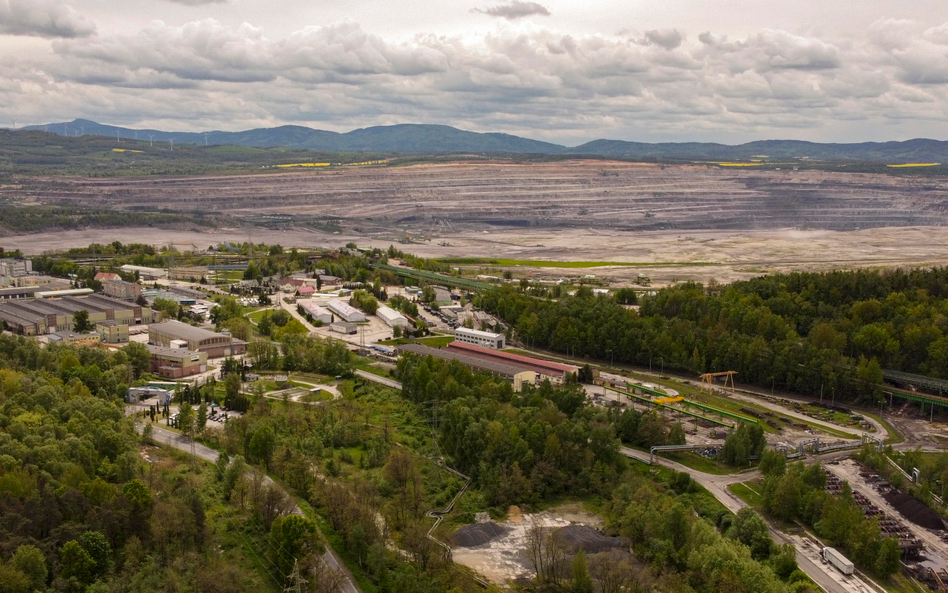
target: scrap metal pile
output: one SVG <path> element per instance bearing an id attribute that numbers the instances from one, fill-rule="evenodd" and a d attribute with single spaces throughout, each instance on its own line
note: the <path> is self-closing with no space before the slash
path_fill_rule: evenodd
<path id="1" fill-rule="evenodd" d="M 915 558 L 919 557 L 923 549 L 923 544 L 912 532 L 906 524 L 899 519 L 889 515 L 870 501 L 867 497 L 857 490 L 852 490 L 854 500 L 867 517 L 876 517 L 884 537 L 894 537 L 898 539 L 900 548 L 904 559 Z M 844 482 L 837 476 L 829 471 L 826 471 L 826 491 L 834 495 L 840 495 Z M 887 489 L 892 488 L 881 480 L 876 489 Z"/>

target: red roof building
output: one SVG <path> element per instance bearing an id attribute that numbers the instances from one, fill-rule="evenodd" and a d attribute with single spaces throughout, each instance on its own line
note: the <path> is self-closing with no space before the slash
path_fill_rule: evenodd
<path id="1" fill-rule="evenodd" d="M 118 274 L 114 273 L 99 272 L 95 275 L 94 279 L 99 281 L 114 280 L 123 280 Z"/>
<path id="2" fill-rule="evenodd" d="M 548 378 L 553 383 L 561 383 L 565 381 L 566 373 L 578 373 L 579 367 L 506 352 L 454 341 L 446 346 L 447 350 L 460 354 L 477 357 L 483 360 L 512 365 L 516 365 L 534 371 L 543 378 Z"/>

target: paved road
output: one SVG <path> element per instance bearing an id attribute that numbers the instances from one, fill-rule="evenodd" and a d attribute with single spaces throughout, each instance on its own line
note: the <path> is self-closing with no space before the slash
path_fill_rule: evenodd
<path id="1" fill-rule="evenodd" d="M 323 559 L 325 563 L 335 570 L 341 571 L 344 576 L 343 593 L 362 593 L 351 573 L 342 562 L 331 547 L 327 544 Z M 192 453 L 192 441 L 187 437 L 178 433 L 153 425 L 153 438 L 156 442 L 179 449 L 188 453 Z M 215 463 L 220 455 L 217 451 L 205 446 L 200 443 L 193 442 L 193 455 L 211 463 Z M 299 506 L 294 503 L 293 514 L 305 516 Z M 143 424 L 136 423 L 136 428 L 140 433 L 143 429 Z M 264 477 L 268 482 L 273 483 L 269 477 Z"/>
<path id="2" fill-rule="evenodd" d="M 403 385 L 400 382 L 365 371 L 361 370 L 354 370 L 355 374 L 369 381 L 381 384 L 394 389 L 401 390 Z"/>
<path id="3" fill-rule="evenodd" d="M 791 543 L 796 547 L 798 567 L 828 593 L 873 593 L 877 590 L 857 576 L 845 577 L 829 565 L 825 565 L 817 560 L 815 549 L 808 549 L 804 546 L 801 538 L 788 535 L 771 527 L 770 532 L 775 542 L 779 544 Z M 727 475 L 715 475 L 698 471 L 666 458 L 655 456 L 656 462 L 665 467 L 688 473 L 699 484 L 710 492 L 717 500 L 734 513 L 748 505 L 726 488 L 731 484 L 755 479 L 761 476 L 759 471 L 746 472 Z M 646 453 L 622 446 L 619 451 L 628 457 L 642 461 L 648 458 Z"/>

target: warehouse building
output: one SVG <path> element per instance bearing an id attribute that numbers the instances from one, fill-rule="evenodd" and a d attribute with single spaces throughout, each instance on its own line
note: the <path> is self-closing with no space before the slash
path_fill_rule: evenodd
<path id="1" fill-rule="evenodd" d="M 156 373 L 163 378 L 172 379 L 178 379 L 207 371 L 207 360 L 208 356 L 206 352 L 198 352 L 180 348 L 172 348 L 148 344 L 147 347 L 151 356 L 150 361 L 151 372 Z"/>
<path id="2" fill-rule="evenodd" d="M 407 328 L 409 324 L 408 320 L 401 314 L 397 311 L 385 305 L 379 305 L 375 315 L 390 327 L 394 328 L 395 327 Z"/>
<path id="3" fill-rule="evenodd" d="M 163 347 L 186 346 L 186 349 L 205 353 L 209 359 L 242 354 L 246 351 L 246 342 L 234 339 L 232 336 L 221 334 L 174 320 L 170 320 L 162 323 L 154 324 L 149 327 L 149 342 L 154 345 Z"/>
<path id="4" fill-rule="evenodd" d="M 44 318 L 38 316 L 34 317 L 23 317 L 7 308 L 0 308 L 0 320 L 2 320 L 6 329 L 12 332 L 27 336 L 33 336 L 47 333 L 47 326 Z"/>
<path id="5" fill-rule="evenodd" d="M 0 280 L 7 280 L 4 284 L 16 287 L 24 287 L 33 286 L 46 288 L 52 286 L 59 287 L 70 286 L 69 281 L 45 275 L 26 275 L 28 276 L 8 277 L 0 277 Z"/>
<path id="6" fill-rule="evenodd" d="M 163 269 L 126 264 L 120 267 L 122 271 L 128 273 L 138 273 L 140 280 L 155 280 L 167 277 L 167 271 Z"/>
<path id="7" fill-rule="evenodd" d="M 297 304 L 303 314 L 307 316 L 313 321 L 319 321 L 326 325 L 330 324 L 333 320 L 332 313 L 324 307 L 318 305 L 311 300 L 298 300 Z"/>
<path id="8" fill-rule="evenodd" d="M 524 384 L 536 384 L 537 376 L 535 372 L 522 366 L 491 361 L 444 349 L 440 349 L 412 343 L 398 346 L 398 352 L 415 354 L 421 356 L 430 356 L 445 360 L 456 361 L 476 372 L 480 371 L 493 373 L 513 383 L 514 391 L 520 392 Z"/>
<path id="9" fill-rule="evenodd" d="M 460 327 L 455 330 L 455 341 L 466 344 L 499 350 L 505 348 L 505 335 Z"/>
<path id="10" fill-rule="evenodd" d="M 331 323 L 330 330 L 339 333 L 347 335 L 356 334 L 357 332 L 357 326 L 354 324 L 342 321 L 338 321 Z"/>
<path id="11" fill-rule="evenodd" d="M 363 322 L 367 321 L 365 314 L 347 303 L 337 299 L 333 299 L 328 302 L 327 306 L 329 310 L 340 317 L 344 321 L 351 323 Z"/>
<path id="12" fill-rule="evenodd" d="M 103 292 L 109 297 L 132 302 L 137 300 L 142 294 L 142 289 L 140 285 L 136 283 L 126 282 L 122 280 L 110 280 L 102 281 Z"/>
<path id="13" fill-rule="evenodd" d="M 554 384 L 561 384 L 565 382 L 570 374 L 578 374 L 578 367 L 491 349 L 456 341 L 451 343 L 445 348 L 449 351 L 475 357 L 486 361 L 519 366 L 530 370 L 536 373 L 540 380 L 548 380 Z"/>
<path id="14" fill-rule="evenodd" d="M 59 287 L 53 288 L 48 285 L 41 287 L 41 289 L 34 293 L 37 298 L 46 299 L 53 299 L 71 296 L 84 296 L 93 294 L 95 292 L 90 288 L 71 288 Z"/>
<path id="15" fill-rule="evenodd" d="M 41 287 L 12 287 L 8 288 L 0 288 L 0 300 L 17 299 L 34 297 L 37 291 L 41 290 Z"/>
<path id="16" fill-rule="evenodd" d="M 130 325 L 154 322 L 157 314 L 149 308 L 95 294 L 84 296 L 65 296 L 61 298 L 19 299 L 0 301 L 0 316 L 10 331 L 26 335 L 40 335 L 60 331 L 72 331 L 75 312 L 87 310 L 89 321 L 93 324 L 106 321 L 114 321 L 119 324 Z"/>

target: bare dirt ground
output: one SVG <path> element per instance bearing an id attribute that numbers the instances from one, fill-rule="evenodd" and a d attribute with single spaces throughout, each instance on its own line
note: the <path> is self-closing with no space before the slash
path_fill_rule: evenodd
<path id="1" fill-rule="evenodd" d="M 401 246 L 395 232 L 364 235 L 352 233 L 336 235 L 307 230 L 224 229 L 202 232 L 143 228 L 95 229 L 3 237 L 0 246 L 33 255 L 106 241 L 137 242 L 157 245 L 192 242 L 201 250 L 221 243 L 247 241 L 288 246 L 337 248 L 352 240 L 361 246 L 386 248 L 393 244 L 403 250 L 423 257 L 473 257 L 550 260 L 555 261 L 609 261 L 644 263 L 648 266 L 619 266 L 588 268 L 523 268 L 519 271 L 539 277 L 557 278 L 591 274 L 618 285 L 630 283 L 639 272 L 650 276 L 654 284 L 661 285 L 674 281 L 726 282 L 777 272 L 883 267 L 948 265 L 948 227 L 897 227 L 845 232 L 778 229 L 767 231 L 693 231 L 683 234 L 662 231 L 642 232 L 582 229 L 532 229 L 528 232 L 499 228 L 488 232 L 461 231 L 448 237 L 451 246 L 439 246 L 440 238 Z M 483 266 L 485 273 L 497 273 L 497 266 Z"/>
<path id="2" fill-rule="evenodd" d="M 928 413 L 920 414 L 916 405 L 897 405 L 884 417 L 904 436 L 904 442 L 897 448 L 904 449 L 919 447 L 925 450 L 944 450 L 948 444 L 948 426 L 944 422 L 936 421 L 932 422 Z"/>
<path id="3" fill-rule="evenodd" d="M 811 171 L 758 171 L 727 169 L 702 165 L 664 165 L 587 160 L 534 163 L 499 161 L 461 162 L 393 167 L 342 168 L 281 174 L 113 179 L 26 178 L 0 192 L 6 200 L 35 203 L 54 202 L 132 211 L 160 207 L 179 212 L 223 212 L 238 216 L 287 214 L 360 221 L 368 229 L 374 224 L 420 232 L 464 226 L 613 228 L 627 230 L 820 228 L 842 230 L 886 226 L 938 225 L 948 223 L 948 181 L 932 178 Z"/>
<path id="4" fill-rule="evenodd" d="M 660 165 L 597 161 L 519 164 L 505 161 L 374 167 L 258 175 L 125 179 L 28 178 L 0 188 L 0 200 L 12 203 L 55 203 L 133 211 L 160 208 L 183 213 L 223 214 L 238 226 L 207 231 L 136 228 L 56 232 L 0 238 L 0 247 L 20 248 L 31 254 L 113 240 L 157 244 L 192 241 L 199 247 L 246 240 L 304 247 L 337 247 L 354 240 L 361 246 L 386 247 L 407 239 L 413 242 L 400 248 L 426 257 L 471 257 L 644 263 L 649 266 L 520 270 L 549 278 L 594 274 L 621 285 L 643 271 L 658 284 L 686 280 L 725 282 L 776 271 L 833 269 L 872 266 L 934 265 L 948 262 L 948 180 L 848 173 L 731 170 L 699 165 Z"/>
<path id="5" fill-rule="evenodd" d="M 455 546 L 452 550 L 453 560 L 474 570 L 492 582 L 502 586 L 519 578 L 530 577 L 535 573 L 529 555 L 529 531 L 535 525 L 550 529 L 562 528 L 574 524 L 600 528 L 602 524 L 602 519 L 573 505 L 567 505 L 561 508 L 534 514 L 511 514 L 506 521 L 498 523 L 505 533 L 487 543 L 471 547 Z"/>

